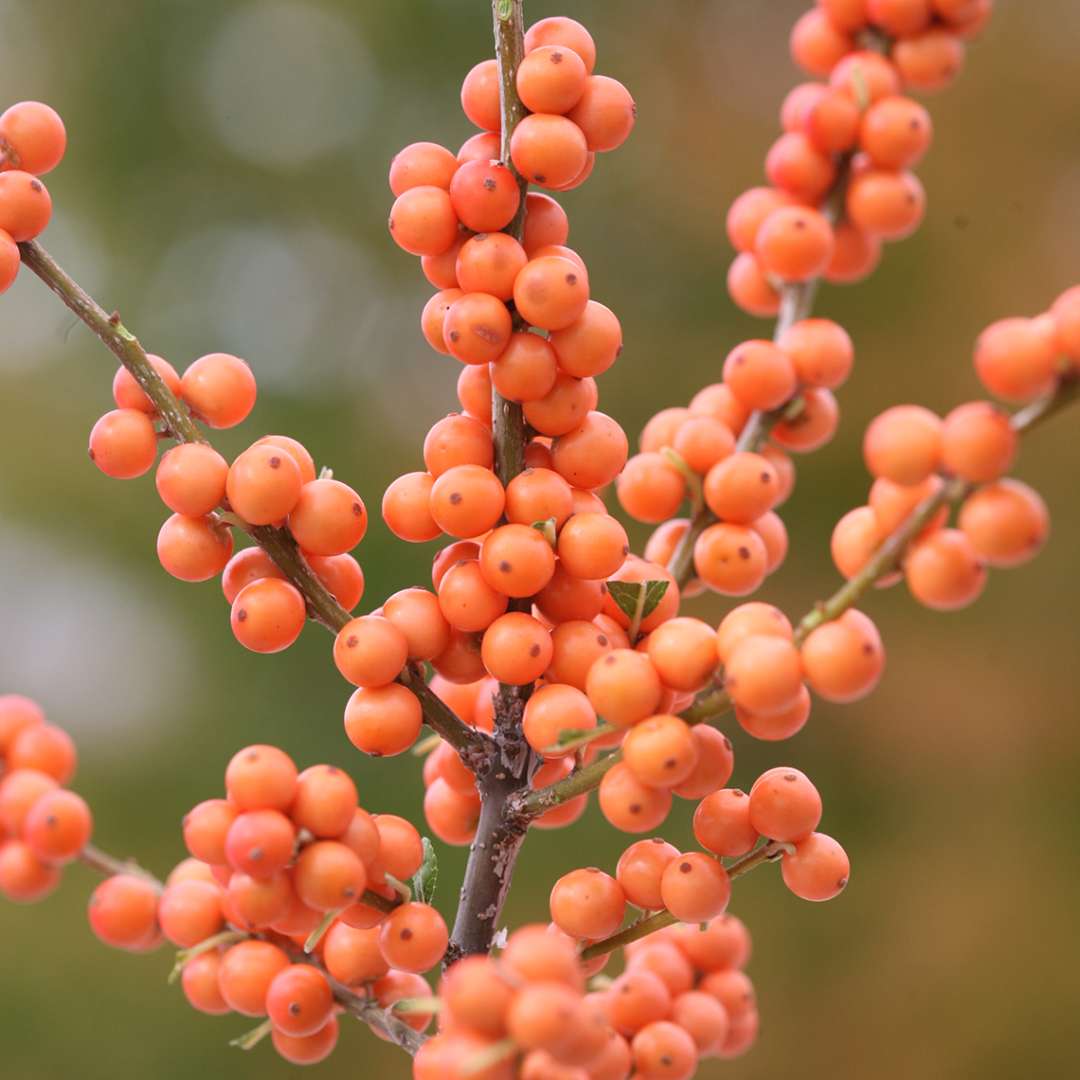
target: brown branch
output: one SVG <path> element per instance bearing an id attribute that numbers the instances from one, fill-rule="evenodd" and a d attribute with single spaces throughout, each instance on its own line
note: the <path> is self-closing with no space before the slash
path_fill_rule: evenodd
<path id="1" fill-rule="evenodd" d="M 121 322 L 118 314 L 109 315 L 37 242 L 31 241 L 19 244 L 22 261 L 111 350 L 151 400 L 173 439 L 179 442 L 208 442 L 184 403 L 172 393 L 149 360 L 137 337 Z M 312 570 L 287 528 L 248 525 L 234 515 L 232 517 L 269 556 L 305 599 L 309 616 L 335 634 L 352 618 Z M 407 667 L 398 680 L 419 697 L 427 724 L 455 747 L 471 767 L 488 752 L 489 741 L 483 734 L 466 726 L 426 686 L 416 670 Z"/>

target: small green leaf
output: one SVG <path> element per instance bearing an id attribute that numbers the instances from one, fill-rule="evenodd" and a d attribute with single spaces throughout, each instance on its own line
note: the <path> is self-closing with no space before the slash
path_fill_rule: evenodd
<path id="1" fill-rule="evenodd" d="M 638 623 L 648 617 L 656 608 L 663 598 L 670 584 L 668 580 L 661 579 L 642 582 L 607 581 L 607 589 L 609 594 L 619 608 L 632 621 L 636 619 Z"/>
<path id="2" fill-rule="evenodd" d="M 429 838 L 425 836 L 422 841 L 423 849 L 423 860 L 421 866 L 412 879 L 412 893 L 416 900 L 422 903 L 429 904 L 434 896 L 438 874 L 438 865 L 435 850 Z"/>

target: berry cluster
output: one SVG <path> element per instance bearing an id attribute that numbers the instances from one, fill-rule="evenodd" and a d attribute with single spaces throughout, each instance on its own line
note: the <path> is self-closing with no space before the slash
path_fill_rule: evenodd
<path id="1" fill-rule="evenodd" d="M 32 240 L 44 231 L 50 220 L 52 208 L 51 196 L 39 177 L 58 166 L 66 151 L 66 131 L 60 116 L 47 105 L 34 101 L 24 101 L 11 106 L 0 115 L 0 294 L 6 292 L 17 276 L 22 261 L 17 243 Z"/>
<path id="2" fill-rule="evenodd" d="M 626 971 L 613 980 L 601 978 L 586 982 L 604 963 L 580 962 L 569 938 L 552 926 L 526 926 L 511 934 L 498 957 L 469 957 L 449 966 L 439 985 L 440 1032 L 423 1046 L 414 1063 L 414 1080 L 433 1080 L 446 1076 L 480 1075 L 488 1080 L 621 1080 L 628 1075 L 676 1080 L 692 1076 L 699 1060 L 710 1057 L 732 1058 L 748 1050 L 757 1035 L 758 1020 L 752 983 L 742 971 L 750 956 L 751 940 L 744 924 L 732 915 L 717 915 L 702 926 L 674 926 L 626 948 Z"/>
<path id="3" fill-rule="evenodd" d="M 36 702 L 17 694 L 0 695 L 0 894 L 13 901 L 27 903 L 43 899 L 59 885 L 62 867 L 79 857 L 91 838 L 92 815 L 84 799 L 66 787 L 76 771 L 77 751 L 68 733 L 46 722 L 44 712 Z"/>
<path id="4" fill-rule="evenodd" d="M 1015 460 L 1020 441 L 1013 417 L 991 401 L 971 401 L 956 407 L 942 419 L 926 408 L 914 405 L 893 406 L 882 413 L 867 427 L 863 448 L 867 468 L 874 477 L 866 505 L 855 508 L 838 521 L 830 546 L 836 567 L 849 579 L 862 572 L 887 537 L 921 506 L 938 501 L 903 558 L 902 574 L 914 599 L 932 609 L 955 610 L 974 602 L 985 587 L 988 567 L 1014 567 L 1036 556 L 1049 534 L 1049 514 L 1041 497 L 1030 486 L 1006 476 Z M 975 345 L 974 367 L 987 392 L 1010 402 L 1029 403 L 1052 392 L 1062 378 L 1075 378 L 1080 366 L 1080 288 L 1073 287 L 1057 298 L 1049 311 L 1034 318 L 1003 318 L 985 329 Z M 949 502 L 961 501 L 956 527 L 948 527 Z M 875 583 L 884 588 L 899 581 L 900 572 L 885 574 Z"/>

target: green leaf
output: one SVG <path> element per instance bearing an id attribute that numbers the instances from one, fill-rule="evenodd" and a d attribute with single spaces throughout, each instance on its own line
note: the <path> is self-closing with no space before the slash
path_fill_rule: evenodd
<path id="1" fill-rule="evenodd" d="M 422 841 L 423 849 L 423 858 L 421 866 L 412 879 L 412 892 L 415 899 L 420 902 L 430 904 L 434 895 L 438 874 L 438 865 L 435 850 L 429 838 L 425 836 Z"/>
<path id="2" fill-rule="evenodd" d="M 662 600 L 670 584 L 667 579 L 639 582 L 607 581 L 607 589 L 609 594 L 619 608 L 633 623 L 635 619 L 639 623 L 650 615 Z"/>

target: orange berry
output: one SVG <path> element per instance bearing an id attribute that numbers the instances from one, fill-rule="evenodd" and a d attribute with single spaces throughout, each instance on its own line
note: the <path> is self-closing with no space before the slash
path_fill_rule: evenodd
<path id="1" fill-rule="evenodd" d="M 90 434 L 88 452 L 91 460 L 104 474 L 113 478 L 128 479 L 143 475 L 152 467 L 157 455 L 157 436 L 151 418 L 143 412 L 132 409 L 117 409 L 104 414 L 95 424 Z"/>
<path id="2" fill-rule="evenodd" d="M 692 693 L 702 688 L 714 674 L 717 665 L 716 646 L 716 632 L 706 623 L 696 618 L 676 617 L 663 623 L 650 633 L 646 641 L 646 650 L 662 682 L 671 689 Z"/>
<path id="3" fill-rule="evenodd" d="M 780 294 L 768 277 L 753 253 L 746 252 L 738 255 L 730 265 L 726 281 L 728 292 L 738 307 L 749 314 L 759 317 L 772 317 L 778 314 L 780 306 Z"/>
<path id="4" fill-rule="evenodd" d="M 564 529 L 573 510 L 573 492 L 565 480 L 549 468 L 527 468 L 510 481 L 506 489 L 506 517 L 509 522 L 521 525 L 526 525 L 554 519 L 556 529 Z M 578 574 L 578 576 L 605 576 L 595 575 Z"/>
<path id="5" fill-rule="evenodd" d="M 478 536 L 494 526 L 501 516 L 505 503 L 505 493 L 501 483 L 491 470 L 475 465 L 460 465 L 451 468 L 437 478 L 431 490 L 430 507 L 432 516 L 442 530 L 450 535 L 464 538 Z"/>
<path id="6" fill-rule="evenodd" d="M 596 50 L 594 42 L 588 31 L 580 22 L 565 16 L 543 18 L 529 27 L 524 37 L 526 55 L 545 46 L 560 46 L 571 49 L 582 59 L 588 73 L 592 73 L 596 60 Z"/>
<path id="7" fill-rule="evenodd" d="M 698 752 L 690 727 L 677 716 L 661 714 L 649 718 L 635 725 L 628 731 L 623 743 L 623 760 L 641 783 L 653 788 L 671 789 L 689 777 L 697 764 Z"/>
<path id="8" fill-rule="evenodd" d="M 938 610 L 954 610 L 969 605 L 978 597 L 986 583 L 986 568 L 969 537 L 959 529 L 941 529 L 912 545 L 904 559 L 904 573 L 910 590 L 915 599 L 926 606 Z"/>
<path id="9" fill-rule="evenodd" d="M 940 477 L 933 475 L 920 483 L 912 485 L 901 485 L 884 478 L 876 479 L 871 487 L 868 500 L 883 534 L 888 534 L 896 530 L 924 500 L 939 494 L 943 482 Z M 943 507 L 925 529 L 925 535 L 944 524 L 948 511 L 947 507 Z"/>
<path id="10" fill-rule="evenodd" d="M 266 525 L 283 520 L 297 504 L 303 484 L 299 467 L 293 457 L 279 448 L 269 444 L 254 445 L 239 456 L 228 470 L 226 490 L 231 508 L 250 524 Z"/>
<path id="11" fill-rule="evenodd" d="M 975 347 L 974 363 L 977 375 L 989 392 L 1008 401 L 1025 402 L 1048 392 L 1053 388 L 1057 355 L 1054 320 L 1009 318 L 994 322 L 980 334 Z"/>
<path id="12" fill-rule="evenodd" d="M 197 954 L 185 963 L 181 975 L 181 984 L 185 997 L 190 1005 L 198 1011 L 207 1015 L 223 1015 L 231 1011 L 221 994 L 218 983 L 222 955 L 214 951 Z"/>
<path id="13" fill-rule="evenodd" d="M 4 756 L 15 737 L 25 728 L 45 722 L 45 714 L 41 707 L 28 697 L 16 694 L 2 694 L 0 698 L 0 757 Z"/>
<path id="14" fill-rule="evenodd" d="M 219 932 L 224 927 L 224 916 L 222 910 L 222 890 L 218 884 L 204 881 L 186 880 L 168 885 L 160 897 L 158 908 L 158 921 L 164 936 L 173 944 L 182 949 L 189 948 Z"/>
<path id="15" fill-rule="evenodd" d="M 559 373 L 550 391 L 542 398 L 526 402 L 523 409 L 526 421 L 544 436 L 558 436 L 567 434 L 579 427 L 590 411 L 597 403 L 598 397 L 595 380 L 591 378 L 579 379 Z"/>
<path id="16" fill-rule="evenodd" d="M 163 502 L 174 512 L 198 518 L 213 511 L 224 500 L 229 466 L 225 459 L 209 445 L 198 443 L 176 445 L 164 454 L 158 466 L 155 477 L 156 488 Z"/>
<path id="17" fill-rule="evenodd" d="M 647 653 L 623 648 L 613 650 L 596 660 L 585 680 L 585 690 L 598 716 L 619 728 L 629 728 L 657 712 L 663 690 L 659 675 Z"/>
<path id="18" fill-rule="evenodd" d="M 0 229 L 18 243 L 32 240 L 43 231 L 49 223 L 52 207 L 51 198 L 45 186 L 38 178 L 27 171 L 13 169 L 0 172 Z"/>
<path id="19" fill-rule="evenodd" d="M 492 365 L 491 375 L 494 387 L 503 397 L 516 402 L 537 401 L 543 399 L 554 388 L 558 374 L 558 367 L 554 351 L 549 343 L 537 335 L 526 332 L 512 334 L 507 346 Z"/>
<path id="20" fill-rule="evenodd" d="M 743 639 L 729 652 L 725 665 L 725 687 L 737 705 L 749 712 L 764 716 L 785 711 L 795 704 L 800 694 L 802 675 L 802 666 L 798 649 L 787 638 L 771 635 L 753 635 Z"/>
<path id="21" fill-rule="evenodd" d="M 697 761 L 693 770 L 683 781 L 672 789 L 674 794 L 685 799 L 700 799 L 723 786 L 730 779 L 734 765 L 732 744 L 726 735 L 705 724 L 696 724 L 690 730 L 697 754 Z"/>
<path id="22" fill-rule="evenodd" d="M 546 677 L 554 682 L 566 684 L 585 691 L 588 673 L 594 663 L 602 656 L 616 647 L 611 638 L 592 622 L 584 620 L 573 620 L 556 626 L 552 632 L 553 655 Z"/>
<path id="23" fill-rule="evenodd" d="M 393 682 L 406 664 L 408 657 L 408 641 L 404 633 L 388 619 L 372 615 L 350 620 L 338 633 L 334 645 L 334 659 L 340 673 L 356 686 L 381 687 Z"/>
<path id="24" fill-rule="evenodd" d="M 244 587 L 237 596 L 232 606 L 231 626 L 238 641 L 252 651 L 262 653 L 275 653 L 287 648 L 299 637 L 307 617 L 306 605 L 302 594 L 289 582 L 271 578 L 256 581 Z"/>
<path id="25" fill-rule="evenodd" d="M 795 370 L 790 357 L 769 341 L 751 340 L 736 346 L 728 355 L 724 364 L 724 382 L 739 401 L 748 409 L 771 410 L 783 404 L 795 394 L 797 384 Z"/>
<path id="26" fill-rule="evenodd" d="M 509 342 L 512 330 L 511 316 L 504 303 L 487 292 L 465 293 L 451 303 L 443 322 L 443 339 L 449 353 L 462 362 L 468 364 L 486 364 L 497 360 Z"/>
<path id="27" fill-rule="evenodd" d="M 283 950 L 267 941 L 247 940 L 232 946 L 223 954 L 219 971 L 219 987 L 222 997 L 232 1010 L 243 1015 L 256 1017 L 266 1015 L 266 995 L 271 983 L 279 972 L 289 967 L 289 961 Z"/>
<path id="28" fill-rule="evenodd" d="M 619 502 L 629 515 L 639 521 L 655 523 L 669 519 L 677 513 L 686 495 L 686 482 L 682 472 L 660 453 L 641 453 L 630 458 L 617 478 L 616 487 Z"/>
<path id="29" fill-rule="evenodd" d="M 442 531 L 431 515 L 430 506 L 431 491 L 434 481 L 431 475 L 425 472 L 411 472 L 398 477 L 387 487 L 382 500 L 382 515 L 389 529 L 401 539 L 416 543 L 431 540 Z"/>
<path id="30" fill-rule="evenodd" d="M 336 838 L 341 836 L 352 826 L 358 807 L 358 798 L 355 785 L 349 776 L 342 770 L 330 765 L 316 765 L 308 768 L 299 774 L 295 798 L 290 809 L 290 815 L 297 828 L 304 829 L 319 838 Z"/>
<path id="31" fill-rule="evenodd" d="M 667 865 L 680 854 L 677 849 L 660 837 L 634 842 L 620 856 L 616 872 L 616 878 L 628 902 L 644 910 L 660 910 L 663 906 L 660 890 L 661 877 Z"/>
<path id="32" fill-rule="evenodd" d="M 979 557 L 992 566 L 1013 567 L 1028 561 L 1036 555 L 1045 542 L 1049 533 L 1049 515 L 1045 504 L 1039 494 L 1027 485 L 1013 479 L 1005 479 L 982 487 L 964 501 L 959 514 L 958 526 L 971 542 Z"/>
<path id="33" fill-rule="evenodd" d="M 723 912 L 730 898 L 731 886 L 727 873 L 717 859 L 705 853 L 691 852 L 680 856 L 668 864 L 661 879 L 661 892 L 665 908 L 682 922 L 702 922 L 715 917 Z"/>
<path id="34" fill-rule="evenodd" d="M 925 210 L 925 192 L 919 179 L 911 172 L 871 169 L 854 176 L 849 186 L 846 197 L 847 217 L 854 226 L 883 240 L 901 240 L 912 234 L 921 223 Z"/>
<path id="35" fill-rule="evenodd" d="M 554 683 L 543 686 L 532 695 L 525 706 L 522 723 L 524 736 L 534 751 L 546 757 L 555 757 L 574 751 L 558 749 L 560 735 L 566 731 L 588 731 L 596 727 L 597 721 L 596 713 L 588 698 L 580 689 L 564 684 Z"/>
<path id="36" fill-rule="evenodd" d="M 858 610 L 851 609 L 837 619 L 825 623 L 812 631 L 800 647 L 805 678 L 815 693 L 829 701 L 845 703 L 857 700 L 869 694 L 880 680 L 885 664 L 884 650 L 878 633 L 872 621 Z"/>
<path id="37" fill-rule="evenodd" d="M 828 319 L 808 318 L 797 322 L 785 329 L 778 341 L 779 349 L 790 359 L 799 382 L 806 386 L 835 389 L 846 381 L 851 371 L 854 360 L 854 349 L 849 335 L 840 325 Z"/>
<path id="38" fill-rule="evenodd" d="M 951 84 L 963 68 L 966 51 L 965 43 L 956 35 L 942 28 L 931 28 L 924 33 L 895 42 L 892 51 L 892 58 L 905 85 L 927 92 L 940 90 Z"/>
<path id="39" fill-rule="evenodd" d="M 489 59 L 477 63 L 467 74 L 461 88 L 461 102 L 464 113 L 471 122 L 478 127 L 487 131 L 498 132 L 501 124 L 501 118 L 499 100 L 499 77 L 497 60 Z"/>
<path id="40" fill-rule="evenodd" d="M 36 800 L 27 813 L 22 830 L 22 839 L 38 859 L 50 865 L 62 865 L 76 859 L 89 841 L 92 830 L 92 816 L 86 801 L 73 792 L 60 789 L 45 792 Z"/>
<path id="41" fill-rule="evenodd" d="M 786 132 L 775 141 L 766 156 L 765 169 L 769 183 L 802 201 L 815 203 L 822 199 L 831 188 L 836 179 L 836 167 L 831 157 L 817 149 L 804 132 Z"/>
<path id="42" fill-rule="evenodd" d="M 357 545 L 367 531 L 367 511 L 359 495 L 350 487 L 339 481 L 331 479 L 317 479 L 302 486 L 298 501 L 288 517 L 288 527 L 304 552 L 327 556 L 345 553 Z"/>
<path id="43" fill-rule="evenodd" d="M 589 298 L 587 277 L 574 262 L 561 256 L 549 255 L 531 259 L 519 273 L 514 284 L 514 302 L 518 312 L 528 323 L 546 330 L 557 331 L 569 327 L 585 313 Z M 524 125 L 525 121 L 517 129 L 514 138 Z"/>
<path id="44" fill-rule="evenodd" d="M 448 190 L 452 179 L 458 167 L 458 162 L 454 155 L 446 148 L 432 142 L 418 142 L 406 146 L 393 157 L 389 171 L 389 185 L 393 194 L 399 196 L 409 189 L 420 186 L 434 186 Z"/>
<path id="45" fill-rule="evenodd" d="M 428 471 L 434 477 L 438 477 L 448 469 L 460 464 L 472 464 L 490 468 L 493 461 L 493 448 L 491 432 L 480 422 L 466 415 L 453 413 L 435 423 L 426 435 L 424 442 L 424 461 Z"/>
<path id="46" fill-rule="evenodd" d="M 832 255 L 833 241 L 831 226 L 822 214 L 808 207 L 780 207 L 767 217 L 758 231 L 755 249 L 760 264 L 764 271 L 788 281 L 806 281 L 820 275 L 827 266 Z"/>
<path id="47" fill-rule="evenodd" d="M 707 527 L 695 541 L 693 556 L 695 572 L 709 588 L 726 595 L 745 595 L 754 591 L 765 578 L 768 566 L 768 552 L 761 536 L 750 527 L 721 523 Z"/>
<path id="48" fill-rule="evenodd" d="M 807 777 L 797 770 L 784 766 L 768 770 L 758 778 L 751 789 L 749 800 L 751 823 L 759 834 L 780 841 L 798 841 L 810 834 L 820 821 L 822 809 L 820 795 Z"/>
<path id="49" fill-rule="evenodd" d="M 50 171 L 62 160 L 66 147 L 66 131 L 59 114 L 48 105 L 35 101 L 22 101 L 7 108 L 0 117 L 0 146 L 7 166 L 13 166 L 35 175 L 41 175 Z"/>
<path id="50" fill-rule="evenodd" d="M 454 789 L 441 777 L 437 777 L 426 789 L 423 804 L 425 817 L 433 834 L 445 843 L 454 846 L 467 846 L 475 839 L 480 813 L 480 800 L 476 793 L 465 793 Z"/>
<path id="51" fill-rule="evenodd" d="M 835 434 L 839 421 L 839 409 L 834 395 L 829 389 L 809 387 L 802 392 L 799 411 L 791 418 L 782 420 L 773 427 L 770 435 L 776 443 L 793 452 L 805 453 L 813 451 L 828 443 Z"/>
<path id="52" fill-rule="evenodd" d="M 846 887 L 850 874 L 850 864 L 847 856 L 840 844 L 826 834 L 813 832 L 796 843 L 794 853 L 784 853 L 781 862 L 781 874 L 786 885 L 794 894 L 802 899 L 813 901 L 824 901 L 834 898 Z"/>
<path id="53" fill-rule="evenodd" d="M 671 793 L 667 790 L 648 787 L 641 783 L 625 763 L 619 762 L 603 776 L 598 793 L 599 805 L 604 816 L 613 826 L 625 832 L 636 833 L 648 832 L 658 827 L 665 819 L 670 811 L 672 800 Z"/>
<path id="54" fill-rule="evenodd" d="M 594 867 L 569 872 L 557 881 L 550 894 L 550 909 L 552 921 L 572 938 L 594 940 L 605 938 L 616 932 L 622 924 L 625 914 L 626 898 L 622 888 L 616 879 Z"/>
<path id="55" fill-rule="evenodd" d="M 622 333 L 619 321 L 610 309 L 596 301 L 589 300 L 582 315 L 569 325 L 550 334 L 550 342 L 557 357 L 559 368 L 567 374 L 578 378 L 598 375 L 610 368 L 622 350 Z"/>
<path id="56" fill-rule="evenodd" d="M 738 857 L 750 851 L 757 842 L 759 834 L 750 821 L 750 800 L 744 791 L 737 789 L 721 789 L 711 793 L 701 800 L 694 814 L 693 827 L 695 837 L 702 847 L 717 855 L 728 857 Z"/>
<path id="57" fill-rule="evenodd" d="M 420 256 L 436 256 L 448 250 L 458 238 L 458 219 L 448 190 L 430 185 L 422 185 L 408 189 L 396 198 L 391 209 L 388 224 L 392 238 L 405 252 Z"/>
<path id="58" fill-rule="evenodd" d="M 157 409 L 128 370 L 121 365 L 117 370 L 113 380 L 112 389 L 114 401 L 119 409 L 133 409 L 153 415 Z M 147 359 L 170 391 L 179 397 L 181 382 L 180 377 L 171 364 L 162 358 L 153 354 L 147 354 Z"/>
<path id="59" fill-rule="evenodd" d="M 791 31 L 789 46 L 792 57 L 797 64 L 812 75 L 827 76 L 838 61 L 855 47 L 853 39 L 836 25 L 819 7 L 804 13 L 798 20 Z"/>
<path id="60" fill-rule="evenodd" d="M 538 679 L 549 666 L 552 656 L 552 648 L 550 634 L 543 624 L 531 616 L 520 612 L 511 612 L 497 618 L 484 632 L 481 651 L 484 667 L 493 678 L 510 685 L 526 685 Z"/>
<path id="61" fill-rule="evenodd" d="M 274 746 L 257 744 L 238 751 L 230 761 L 225 774 L 225 782 L 230 804 L 243 811 L 259 809 L 273 809 L 286 811 L 295 799 L 298 771 L 293 761 L 285 752 Z M 203 857 L 193 850 L 195 857 Z"/>
<path id="62" fill-rule="evenodd" d="M 832 259 L 824 274 L 825 279 L 832 284 L 848 284 L 862 280 L 874 270 L 880 260 L 882 243 L 880 239 L 865 232 L 845 220 L 834 226 L 834 250 Z"/>
<path id="63" fill-rule="evenodd" d="M 454 213 L 466 228 L 478 233 L 494 233 L 510 224 L 520 206 L 520 193 L 516 179 L 510 169 L 498 160 L 485 161 L 477 160 L 461 164 L 454 174 L 449 187 L 449 194 Z"/>
<path id="64" fill-rule="evenodd" d="M 230 428 L 242 422 L 250 413 L 255 403 L 257 393 L 255 379 L 248 365 L 240 358 L 225 353 L 212 353 L 197 359 L 185 370 L 180 383 L 180 391 L 184 400 L 198 417 L 215 429 Z"/>
<path id="65" fill-rule="evenodd" d="M 860 147 L 876 168 L 900 170 L 915 167 L 929 148 L 933 134 L 932 120 L 926 109 L 909 98 L 896 96 L 882 99 L 868 109 L 862 118 L 859 134 Z"/>
<path id="66" fill-rule="evenodd" d="M 628 443 L 625 433 L 618 423 L 603 413 L 591 410 L 577 428 L 556 438 L 552 451 L 554 469 L 573 486 L 590 490 L 601 488 L 615 479 L 626 463 L 628 452 Z"/>
<path id="67" fill-rule="evenodd" d="M 569 113 L 569 118 L 581 128 L 590 151 L 604 152 L 616 149 L 627 139 L 636 122 L 636 104 L 626 87 L 615 79 L 606 76 L 589 74 L 579 101 Z"/>
<path id="68" fill-rule="evenodd" d="M 418 973 L 430 970 L 442 960 L 448 943 L 448 933 L 446 925 L 438 911 L 426 903 L 411 902 L 401 905 L 393 911 L 382 925 L 380 932 L 380 947 L 384 957 L 391 966 L 400 970 Z"/>
<path id="69" fill-rule="evenodd" d="M 865 98 L 871 104 L 885 97 L 898 94 L 901 88 L 900 76 L 892 63 L 876 52 L 869 50 L 859 50 L 848 54 L 836 64 L 829 76 L 829 82 L 832 87 L 842 90 L 860 105 Z"/>
<path id="70" fill-rule="evenodd" d="M 486 582 L 493 588 L 510 597 L 522 598 L 534 595 L 546 586 L 553 576 L 555 568 L 555 556 L 550 544 L 540 531 L 528 525 L 508 524 L 494 529 L 485 539 L 481 548 L 480 569 Z"/>
<path id="71" fill-rule="evenodd" d="M 868 470 L 876 477 L 882 477 L 906 486 L 919 484 L 939 468 L 942 457 L 942 422 L 935 414 L 919 406 L 901 405 L 889 408 L 875 418 L 867 428 L 863 444 L 863 454 Z"/>

